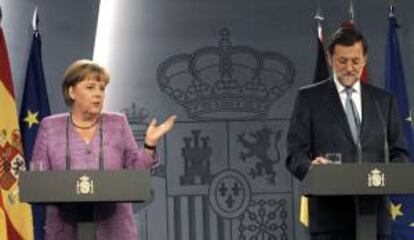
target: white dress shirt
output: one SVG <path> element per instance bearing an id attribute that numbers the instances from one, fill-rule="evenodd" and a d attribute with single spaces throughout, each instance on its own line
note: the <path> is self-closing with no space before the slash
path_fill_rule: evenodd
<path id="1" fill-rule="evenodd" d="M 359 80 L 351 87 L 355 90 L 352 93 L 352 98 L 360 119 L 362 123 L 362 111 L 361 92 L 361 87 L 360 80 Z M 339 95 L 342 103 L 343 108 L 345 109 L 346 96 L 345 87 L 340 83 L 335 74 L 334 75 L 334 81 Z"/>

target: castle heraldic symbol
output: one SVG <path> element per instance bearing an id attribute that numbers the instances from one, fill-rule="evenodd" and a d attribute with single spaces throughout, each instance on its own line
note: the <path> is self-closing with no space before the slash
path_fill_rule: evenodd
<path id="1" fill-rule="evenodd" d="M 210 167 L 210 159 L 212 151 L 211 146 L 209 146 L 209 137 L 204 136 L 200 137 L 201 130 L 191 130 L 193 137 L 184 137 L 183 142 L 184 140 L 185 145 L 182 151 L 182 155 L 184 159 L 185 166 L 184 167 L 184 176 L 180 176 L 180 181 L 181 185 L 194 184 L 207 184 L 211 182 Z M 202 144 L 199 143 L 201 139 Z M 190 144 L 193 142 L 193 145 Z"/>
<path id="2" fill-rule="evenodd" d="M 157 79 L 161 90 L 177 103 L 185 108 L 188 114 L 189 118 L 197 120 L 220 119 L 254 119 L 266 117 L 272 104 L 279 99 L 292 84 L 294 76 L 294 65 L 289 59 L 278 53 L 270 51 L 261 52 L 249 46 L 233 46 L 230 40 L 230 31 L 225 28 L 220 31 L 221 37 L 218 47 L 214 46 L 202 47 L 191 53 L 178 54 L 170 57 L 160 64 L 157 71 Z"/>
<path id="3" fill-rule="evenodd" d="M 290 239 L 293 233 L 291 225 L 293 221 L 292 190 L 291 177 L 281 162 L 284 152 L 279 149 L 289 119 L 275 119 L 267 118 L 271 106 L 281 98 L 294 82 L 294 66 L 290 60 L 281 54 L 271 51 L 259 51 L 249 46 L 236 46 L 231 43 L 229 30 L 221 29 L 219 45 L 202 47 L 191 53 L 177 54 L 167 58 L 157 67 L 157 79 L 160 90 L 185 109 L 191 121 L 178 121 L 158 149 L 162 162 L 153 175 L 154 198 L 139 212 L 141 239 L 180 240 L 243 240 Z M 123 109 L 130 123 L 134 136 L 138 143 L 142 143 L 150 114 L 144 109 L 132 104 L 132 107 Z"/>

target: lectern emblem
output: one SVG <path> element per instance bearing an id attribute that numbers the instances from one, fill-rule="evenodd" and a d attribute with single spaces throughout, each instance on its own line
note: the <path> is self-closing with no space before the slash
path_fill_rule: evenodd
<path id="1" fill-rule="evenodd" d="M 94 192 L 94 184 L 93 180 L 89 177 L 85 175 L 81 177 L 80 177 L 77 182 L 77 194 L 93 194 Z"/>
<path id="2" fill-rule="evenodd" d="M 384 173 L 383 173 L 378 169 L 376 168 L 372 170 L 371 171 L 368 175 L 368 186 L 371 187 L 384 187 L 385 185 L 385 178 Z"/>

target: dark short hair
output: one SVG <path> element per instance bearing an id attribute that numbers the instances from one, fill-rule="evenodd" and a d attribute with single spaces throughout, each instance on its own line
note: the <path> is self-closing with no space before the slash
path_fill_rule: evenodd
<path id="1" fill-rule="evenodd" d="M 86 59 L 82 59 L 74 62 L 68 67 L 64 74 L 61 87 L 62 91 L 63 97 L 67 106 L 71 107 L 73 103 L 73 99 L 70 97 L 69 92 L 70 87 L 74 86 L 78 83 L 86 79 L 89 74 L 94 73 L 98 74 L 98 81 L 104 81 L 106 85 L 109 82 L 110 78 L 108 71 L 100 65 L 90 60 Z"/>
<path id="2" fill-rule="evenodd" d="M 367 42 L 363 35 L 358 31 L 356 30 L 354 26 L 350 25 L 343 25 L 332 35 L 330 44 L 328 46 L 328 51 L 330 55 L 334 55 L 335 46 L 337 45 L 348 46 L 348 47 L 353 45 L 358 42 L 361 42 L 363 50 L 363 54 L 366 55 L 368 50 L 368 47 Z"/>

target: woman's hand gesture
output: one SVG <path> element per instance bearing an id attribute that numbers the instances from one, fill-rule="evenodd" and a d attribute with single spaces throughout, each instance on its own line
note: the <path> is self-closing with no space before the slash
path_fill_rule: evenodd
<path id="1" fill-rule="evenodd" d="M 157 121 L 154 117 L 151 121 L 146 131 L 145 142 L 145 144 L 151 146 L 155 147 L 161 137 L 171 130 L 177 117 L 176 115 L 171 115 L 167 120 L 161 124 L 157 126 Z"/>

